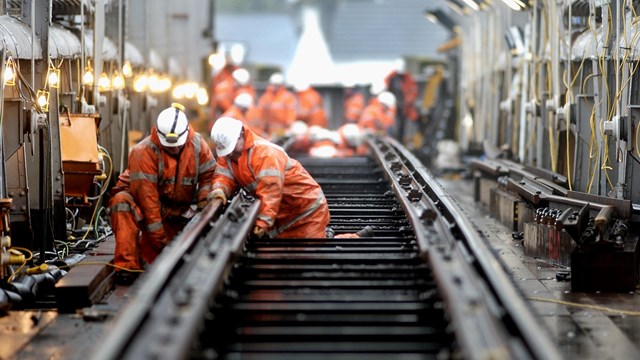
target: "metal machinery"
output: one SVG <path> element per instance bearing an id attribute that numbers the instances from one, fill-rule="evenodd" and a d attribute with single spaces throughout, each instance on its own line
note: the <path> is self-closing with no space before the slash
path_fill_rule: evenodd
<path id="1" fill-rule="evenodd" d="M 638 55 L 637 2 L 586 0 L 573 1 L 517 0 L 463 2 L 450 0 L 449 16 L 457 23 L 462 41 L 461 47 L 451 50 L 458 54 L 459 83 L 457 120 L 460 145 L 466 150 L 483 149 L 489 160 L 473 163 L 477 184 L 477 197 L 516 232 L 523 232 L 528 253 L 571 267 L 573 290 L 634 290 L 638 279 L 636 222 L 640 199 L 638 171 L 640 167 L 637 76 Z"/>
<path id="2" fill-rule="evenodd" d="M 3 41 L 0 56 L 0 79 L 4 85 L 1 91 L 0 114 L 2 134 L 1 144 L 3 163 L 0 179 L 0 210 L 2 245 L 0 276 L 4 285 L 0 301 L 4 305 L 34 298 L 27 293 L 36 289 L 32 275 L 40 274 L 39 280 L 54 282 L 82 257 L 82 253 L 110 234 L 105 221 L 105 200 L 109 186 L 126 166 L 128 147 L 149 132 L 158 108 L 168 106 L 171 80 L 163 62 L 141 30 L 141 38 L 125 37 L 129 1 L 4 1 L 0 6 L 0 37 Z M 136 1 L 131 7 L 141 14 L 148 3 Z"/>

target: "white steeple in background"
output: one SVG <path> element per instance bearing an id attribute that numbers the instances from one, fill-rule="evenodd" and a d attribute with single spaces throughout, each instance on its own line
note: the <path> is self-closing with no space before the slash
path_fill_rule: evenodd
<path id="1" fill-rule="evenodd" d="M 292 61 L 287 73 L 286 79 L 288 83 L 305 82 L 312 85 L 331 84 L 336 82 L 335 66 L 321 28 L 318 9 L 311 7 L 306 7 L 302 10 L 303 22 L 303 30 L 298 42 Z"/>

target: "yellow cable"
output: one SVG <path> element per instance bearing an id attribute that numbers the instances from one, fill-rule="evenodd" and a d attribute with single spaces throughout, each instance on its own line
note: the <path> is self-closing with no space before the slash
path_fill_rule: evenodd
<path id="1" fill-rule="evenodd" d="M 9 251 L 14 250 L 27 252 L 29 255 L 13 274 L 11 274 L 7 280 L 7 282 L 12 282 L 15 277 L 24 267 L 27 263 L 29 261 L 34 258 L 33 257 L 33 253 L 28 249 L 20 247 L 13 247 L 9 249 Z"/>
<path id="2" fill-rule="evenodd" d="M 132 269 L 124 267 L 107 262 L 100 262 L 86 261 L 82 261 L 73 265 L 73 266 L 82 265 L 103 265 L 110 266 L 117 269 L 129 272 L 141 273 L 145 271 L 144 270 L 136 269 Z M 70 268 L 68 265 L 66 266 L 60 266 L 60 268 Z"/>
<path id="3" fill-rule="evenodd" d="M 575 307 L 588 309 L 601 311 L 605 312 L 616 313 L 623 315 L 630 316 L 640 316 L 640 311 L 627 310 L 623 310 L 597 305 L 584 304 L 573 302 L 548 298 L 533 297 L 529 297 L 528 300 L 533 301 L 545 302 L 558 304 L 562 305 Z"/>

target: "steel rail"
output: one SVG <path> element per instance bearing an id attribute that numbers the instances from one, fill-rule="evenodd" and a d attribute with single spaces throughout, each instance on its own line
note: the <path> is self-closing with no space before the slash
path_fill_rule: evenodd
<path id="1" fill-rule="evenodd" d="M 260 202 L 241 196 L 236 196 L 225 212 L 219 217 L 221 207 L 220 200 L 216 200 L 193 218 L 185 228 L 161 254 L 139 282 L 140 286 L 115 319 L 106 338 L 101 342 L 92 356 L 93 360 L 164 358 L 171 359 L 186 358 L 201 326 L 213 295 L 221 287 L 225 273 L 231 265 L 235 255 L 241 250 L 250 228 L 256 218 Z"/>
<path id="2" fill-rule="evenodd" d="M 502 358 L 558 359 L 562 358 L 546 332 L 536 321 L 528 306 L 499 261 L 488 247 L 480 232 L 453 199 L 449 196 L 417 158 L 392 138 L 370 138 L 368 143 L 375 153 L 380 164 L 415 230 L 421 254 L 431 265 L 439 287 L 447 301 L 447 306 L 464 356 L 469 359 Z"/>

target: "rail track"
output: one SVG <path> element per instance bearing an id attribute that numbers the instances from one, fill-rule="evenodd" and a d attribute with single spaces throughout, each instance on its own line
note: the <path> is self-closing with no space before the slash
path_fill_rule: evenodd
<path id="1" fill-rule="evenodd" d="M 216 202 L 197 215 L 136 285 L 133 297 L 115 320 L 109 334 L 93 355 L 93 359 L 173 359 L 186 358 L 209 359 L 363 359 L 378 358 L 555 359 L 561 357 L 541 328 L 474 226 L 414 156 L 391 138 L 373 138 L 368 140 L 371 156 L 340 159 L 298 158 L 322 187 L 330 205 L 332 230 L 337 234 L 355 232 L 367 226 L 373 228 L 373 235 L 354 239 L 297 239 L 285 240 L 249 239 L 247 234 L 256 217 L 258 201 L 240 193 L 225 209 Z"/>

